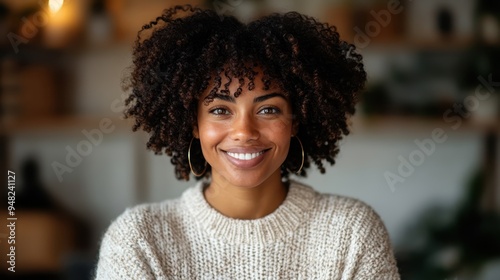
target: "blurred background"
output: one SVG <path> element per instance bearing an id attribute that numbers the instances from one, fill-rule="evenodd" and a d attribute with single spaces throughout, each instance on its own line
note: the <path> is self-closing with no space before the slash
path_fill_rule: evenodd
<path id="1" fill-rule="evenodd" d="M 500 2 L 491 0 L 403 0 L 316 0 L 312 1 L 244 0 L 177 1 L 157 0 L 1 0 L 0 5 L 0 166 L 3 174 L 11 170 L 15 175 L 15 212 L 9 216 L 9 178 L 4 175 L 0 216 L 2 223 L 8 224 L 7 217 L 16 217 L 16 273 L 8 272 L 10 228 L 0 225 L 0 275 L 28 279 L 90 279 L 96 262 L 100 238 L 111 221 L 127 207 L 140 203 L 176 198 L 195 181 L 177 182 L 169 158 L 146 151 L 147 134 L 131 132 L 131 123 L 121 119 L 124 94 L 120 86 L 122 76 L 131 62 L 131 45 L 140 27 L 172 5 L 188 3 L 235 15 L 244 21 L 272 12 L 298 11 L 337 26 L 342 38 L 356 45 L 363 56 L 369 79 L 365 93 L 352 124 L 352 134 L 344 140 L 336 165 L 328 169 L 324 176 L 313 170 L 303 181 L 321 191 L 359 198 L 374 207 L 388 228 L 403 279 L 500 279 L 500 169 L 499 165 L 500 101 Z"/>

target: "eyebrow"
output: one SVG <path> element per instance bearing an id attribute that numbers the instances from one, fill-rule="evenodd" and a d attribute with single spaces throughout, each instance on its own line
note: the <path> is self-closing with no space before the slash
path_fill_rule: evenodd
<path id="1" fill-rule="evenodd" d="M 253 103 L 257 103 L 262 102 L 271 98 L 278 97 L 280 97 L 286 100 L 286 98 L 284 94 L 277 92 L 273 92 L 275 93 L 271 93 L 264 95 L 256 97 L 253 99 Z M 218 93 L 214 95 L 214 99 L 218 99 L 229 102 L 234 103 L 236 103 L 236 101 L 234 97 L 229 95 L 219 94 Z"/>
<path id="2" fill-rule="evenodd" d="M 286 98 L 284 94 L 277 92 L 273 92 L 275 93 L 272 93 L 260 96 L 254 98 L 253 102 L 256 103 L 262 102 L 271 98 L 278 97 L 280 97 L 286 100 Z"/>

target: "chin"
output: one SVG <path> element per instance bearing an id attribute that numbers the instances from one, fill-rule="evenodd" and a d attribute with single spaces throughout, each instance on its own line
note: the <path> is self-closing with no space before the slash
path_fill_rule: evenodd
<path id="1" fill-rule="evenodd" d="M 231 171 L 229 176 L 224 176 L 219 173 L 219 176 L 223 177 L 225 181 L 229 184 L 237 187 L 246 188 L 252 188 L 257 187 L 263 184 L 267 181 L 273 179 L 272 177 L 276 175 L 272 173 L 270 174 L 263 174 L 260 172 L 245 172 Z M 281 176 L 280 179 L 281 181 Z"/>
<path id="2" fill-rule="evenodd" d="M 266 179 L 256 178 L 250 178 L 243 176 L 245 177 L 239 178 L 233 178 L 228 180 L 229 183 L 234 186 L 244 188 L 253 188 L 258 186 L 262 184 L 265 180 Z"/>

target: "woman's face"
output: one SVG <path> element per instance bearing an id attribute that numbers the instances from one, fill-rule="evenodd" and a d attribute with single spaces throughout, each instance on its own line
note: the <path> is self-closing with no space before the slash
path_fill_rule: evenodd
<path id="1" fill-rule="evenodd" d="M 234 78 L 229 88 L 231 95 L 217 95 L 215 99 L 208 104 L 204 102 L 211 86 L 202 94 L 198 107 L 198 124 L 193 131 L 196 138 L 200 139 L 203 155 L 212 168 L 212 182 L 218 184 L 229 184 L 229 185 L 249 188 L 258 186 L 264 183 L 275 183 L 281 181 L 280 167 L 287 157 L 293 130 L 291 105 L 287 97 L 274 86 L 266 91 L 262 90 L 261 73 L 254 79 L 255 87 L 251 92 L 246 89 L 247 85 L 243 86 L 241 95 L 234 99 L 234 94 L 239 85 L 238 80 Z M 223 79 L 223 84 L 228 81 Z"/>

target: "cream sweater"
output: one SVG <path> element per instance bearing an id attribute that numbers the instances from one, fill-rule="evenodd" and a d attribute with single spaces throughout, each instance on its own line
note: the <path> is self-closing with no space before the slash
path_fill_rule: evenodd
<path id="1" fill-rule="evenodd" d="M 272 213 L 256 220 L 240 220 L 226 217 L 211 207 L 204 198 L 201 182 L 185 191 L 179 199 L 137 206 L 127 210 L 113 222 L 103 237 L 95 279 L 309 279 L 400 279 L 386 229 L 378 215 L 367 205 L 355 199 L 327 194 L 320 194 L 310 187 L 291 181 L 286 200 Z"/>

